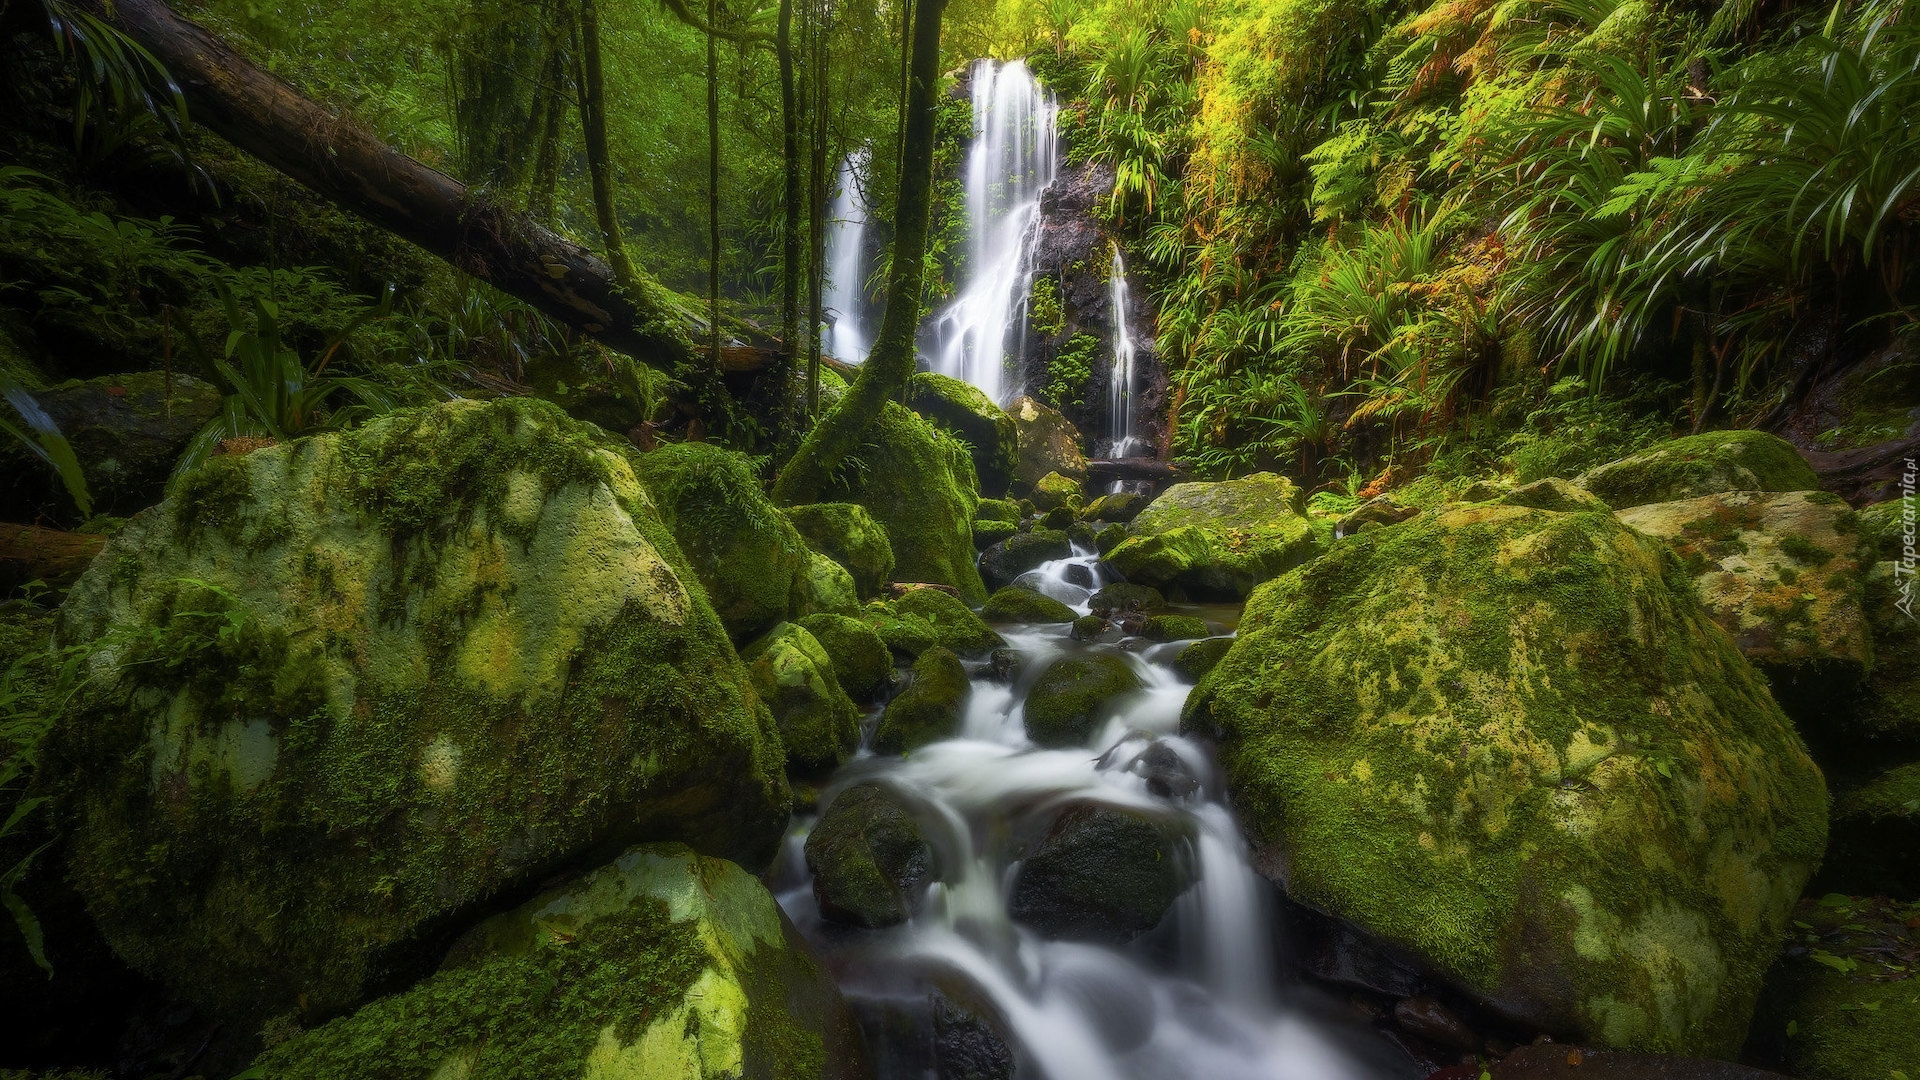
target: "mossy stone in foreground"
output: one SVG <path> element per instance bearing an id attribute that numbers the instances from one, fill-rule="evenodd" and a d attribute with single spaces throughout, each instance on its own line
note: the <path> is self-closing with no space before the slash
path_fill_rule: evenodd
<path id="1" fill-rule="evenodd" d="M 808 835 L 804 851 L 820 913 L 830 921 L 871 929 L 902 924 L 915 912 L 934 873 L 934 853 L 912 815 L 896 796 L 879 784 L 865 783 L 844 790 L 836 797 Z"/>
<path id="2" fill-rule="evenodd" d="M 1009 898 L 1009 916 L 1050 937 L 1120 945 L 1155 927 L 1192 880 L 1186 840 L 1172 823 L 1136 809 L 1081 803 L 1064 811 L 1037 845 L 1022 861 Z"/>
<path id="3" fill-rule="evenodd" d="M 983 603 L 987 592 L 976 569 L 971 524 L 980 494 L 968 448 L 901 405 L 889 401 L 866 431 L 864 444 L 837 474 L 841 487 L 834 497 L 862 505 L 885 530 L 895 558 L 893 580 L 942 584 L 956 588 L 967 603 Z"/>
<path id="4" fill-rule="evenodd" d="M 979 389 L 958 379 L 932 372 L 919 372 L 911 378 L 906 394 L 906 405 L 915 412 L 955 435 L 970 446 L 976 471 L 983 489 L 991 494 L 1004 494 L 1012 478 L 1017 461 L 1018 433 L 1013 419 Z"/>
<path id="5" fill-rule="evenodd" d="M 962 723 L 972 689 L 965 670 L 958 657 L 950 649 L 935 647 L 924 652 L 913 664 L 910 686 L 888 703 L 873 737 L 873 747 L 877 752 L 892 754 L 909 752 L 931 743 L 954 736 Z"/>
<path id="6" fill-rule="evenodd" d="M 1914 961 L 1920 954 L 1920 901 L 1834 895 L 1802 901 L 1796 909 L 1788 946 L 1768 977 L 1766 993 L 1754 1026 L 1751 1051 L 1808 1080 L 1879 1080 L 1920 1076 L 1920 976 Z"/>
<path id="7" fill-rule="evenodd" d="M 1040 746 L 1054 748 L 1085 745 L 1105 720 L 1115 698 L 1141 688 L 1142 682 L 1128 661 L 1110 653 L 1088 653 L 1061 657 L 1047 667 L 1032 687 L 1024 705 L 1025 730 L 1029 738 Z"/>
<path id="8" fill-rule="evenodd" d="M 1057 472 L 1050 472 L 1034 484 L 1031 497 L 1036 507 L 1043 511 L 1052 511 L 1064 508 L 1077 511 L 1083 499 L 1081 483 Z"/>
<path id="9" fill-rule="evenodd" d="M 1260 473 L 1233 481 L 1176 483 L 1133 519 L 1126 538 L 1103 557 L 1130 582 L 1162 588 L 1176 585 L 1198 594 L 1244 596 L 1257 584 L 1270 579 L 1312 557 L 1318 547 L 1307 519 L 1292 509 L 1297 490 L 1290 480 L 1270 473 Z"/>
<path id="10" fill-rule="evenodd" d="M 1727 1056 L 1739 1048 L 1764 971 L 1778 946 L 1791 906 L 1823 852 L 1828 815 L 1823 779 L 1759 676 L 1702 608 L 1664 546 L 1605 515 L 1480 504 L 1443 510 L 1342 542 L 1322 557 L 1254 592 L 1233 647 L 1188 698 L 1182 730 L 1217 739 L 1221 763 L 1257 861 L 1297 899 L 1410 951 L 1484 1002 L 1527 1025 L 1601 1046 Z"/>
<path id="11" fill-rule="evenodd" d="M 1029 589 L 1009 585 L 995 592 L 979 613 L 983 619 L 995 622 L 1038 623 L 1070 623 L 1078 617 L 1076 612 L 1066 604 Z"/>
<path id="12" fill-rule="evenodd" d="M 357 429 L 211 460 L 184 478 L 177 496 L 128 523 L 74 588 L 63 611 L 63 641 L 101 643 L 94 682 L 49 749 L 47 778 L 62 777 L 62 816 L 71 823 L 70 874 L 109 943 L 133 966 L 228 1023 L 252 1025 L 299 1007 L 323 1017 L 358 1004 L 370 988 L 416 972 L 447 925 L 488 899 L 532 883 L 589 853 L 662 836 L 759 866 L 775 852 L 790 806 L 777 732 L 725 633 L 617 443 L 541 401 L 456 402 L 388 415 Z"/>
<path id="13" fill-rule="evenodd" d="M 864 600 L 875 596 L 894 574 L 895 558 L 887 533 L 864 507 L 853 503 L 819 503 L 788 508 L 785 513 L 812 550 L 837 562 L 852 574 L 858 596 Z"/>
<path id="14" fill-rule="evenodd" d="M 1230 637 L 1214 637 L 1194 642 L 1180 651 L 1174 662 L 1174 669 L 1188 680 L 1197 682 L 1216 666 L 1230 648 L 1234 639 Z"/>
<path id="15" fill-rule="evenodd" d="M 802 774 L 827 772 L 845 762 L 859 746 L 859 713 L 840 683 L 827 652 L 805 627 L 790 623 L 781 623 L 743 650 L 741 654 L 760 699 L 771 709 L 780 729 L 789 770 Z"/>
<path id="16" fill-rule="evenodd" d="M 1595 467 L 1573 481 L 1616 509 L 1732 491 L 1806 491 L 1818 489 L 1818 477 L 1792 445 L 1768 433 L 1752 430 L 1732 430 L 1702 433 L 1665 442 L 1641 453 Z"/>
<path id="17" fill-rule="evenodd" d="M 893 657 L 886 643 L 871 626 L 857 618 L 823 613 L 804 617 L 798 621 L 815 639 L 828 656 L 842 688 L 856 700 L 868 700 L 886 683 L 893 669 Z"/>
<path id="18" fill-rule="evenodd" d="M 670 444 L 636 457 L 635 468 L 730 633 L 740 638 L 764 630 L 787 617 L 797 576 L 807 571 L 810 550 L 794 527 L 765 494 L 744 454 L 703 443 Z"/>
<path id="19" fill-rule="evenodd" d="M 894 610 L 903 618 L 922 620 L 934 629 L 939 644 L 964 656 L 979 656 L 1006 644 L 999 634 L 991 629 L 978 615 L 959 600 L 939 589 L 911 589 L 893 603 Z"/>
<path id="20" fill-rule="evenodd" d="M 267 1050 L 244 1076 L 261 1080 L 516 1080 L 523 1077 L 583 1077 L 592 1080 L 811 1080 L 868 1076 L 856 1024 L 832 982 L 762 885 L 739 867 L 674 844 L 631 848 L 616 861 L 483 923 L 457 944 L 440 971 L 414 986 Z"/>

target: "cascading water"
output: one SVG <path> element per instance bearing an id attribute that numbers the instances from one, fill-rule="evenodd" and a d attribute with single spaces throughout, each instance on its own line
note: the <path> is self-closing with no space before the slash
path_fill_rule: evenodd
<path id="1" fill-rule="evenodd" d="M 849 154 L 838 169 L 834 198 L 830 208 L 826 252 L 827 283 L 823 299 L 829 322 L 823 341 L 825 354 L 849 363 L 859 363 L 865 360 L 869 346 L 863 322 L 864 246 L 867 222 L 866 209 L 860 194 L 861 173 L 867 166 L 869 154 L 864 148 Z"/>
<path id="2" fill-rule="evenodd" d="M 1185 642 L 1154 646 L 1140 639 L 1075 643 L 1063 624 L 999 628 L 1021 661 L 1018 677 L 975 673 L 966 713 L 956 736 L 901 757 L 864 754 L 844 768 L 822 793 L 822 806 L 853 783 L 879 783 L 909 809 L 935 853 L 938 878 L 913 919 L 890 929 L 851 932 L 823 923 L 802 854 L 808 823 L 796 823 L 773 881 L 783 907 L 836 971 L 847 994 L 877 1010 L 925 1006 L 928 985 L 980 1004 L 1014 1046 L 1023 1080 L 1396 1080 L 1421 1075 L 1363 1029 L 1329 1017 L 1277 976 L 1270 886 L 1255 873 L 1207 751 L 1177 734 L 1180 711 L 1190 688 L 1169 666 Z M 1148 817 L 1187 839 L 1183 861 L 1191 883 L 1155 930 L 1121 947 L 1048 939 L 1011 916 L 1023 837 L 1033 837 L 1065 807 L 1092 804 Z M 1144 688 L 1115 704 L 1101 729 L 1080 749 L 1039 749 L 1026 738 L 1024 715 L 1026 695 L 1052 659 L 1081 650 L 1124 657 Z M 1043 565 L 1018 581 L 1085 613 L 1106 572 L 1093 553 L 1078 548 L 1072 557 Z M 883 1080 L 935 1075 L 921 1062 L 881 1054 Z"/>
<path id="3" fill-rule="evenodd" d="M 1127 322 L 1129 292 L 1124 261 L 1117 242 L 1114 246 L 1110 270 L 1111 306 L 1113 326 L 1113 361 L 1109 399 L 1110 456 L 1117 459 L 1147 453 L 1145 442 L 1135 436 L 1132 396 L 1136 350 Z"/>
<path id="4" fill-rule="evenodd" d="M 934 370 L 972 384 L 997 402 L 1004 402 L 1006 362 L 1010 347 L 1018 350 L 1021 327 L 1014 326 L 1032 286 L 1028 253 L 1039 211 L 1040 195 L 1054 180 L 1057 161 L 1056 103 L 1041 88 L 1021 60 L 1002 64 L 983 60 L 975 62 L 970 78 L 975 130 L 963 186 L 971 240 L 966 280 L 956 300 L 938 318 L 935 329 Z"/>

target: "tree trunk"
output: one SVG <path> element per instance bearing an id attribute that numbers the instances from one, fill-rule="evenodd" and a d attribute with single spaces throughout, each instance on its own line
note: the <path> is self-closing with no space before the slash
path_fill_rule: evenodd
<path id="1" fill-rule="evenodd" d="M 544 66 L 544 83 L 537 91 L 541 134 L 527 197 L 528 214 L 545 226 L 552 226 L 560 169 L 561 144 L 564 137 L 568 98 L 564 88 L 572 65 L 568 63 L 567 44 L 569 36 L 561 26 L 562 16 L 557 10 L 552 16 L 548 36 L 548 61 Z"/>
<path id="2" fill-rule="evenodd" d="M 722 335 L 719 303 L 721 262 L 720 185 L 720 151 L 717 43 L 717 0 L 708 0 L 707 9 L 706 57 L 708 146 L 709 288 L 710 356 L 717 360 L 722 350 Z"/>
<path id="3" fill-rule="evenodd" d="M 828 81 L 828 47 L 831 24 L 823 3 L 818 22 L 810 16 L 813 31 L 811 71 L 813 96 L 814 128 L 811 148 L 810 217 L 809 300 L 807 418 L 811 420 L 819 414 L 819 377 L 822 353 L 821 327 L 823 323 L 824 303 L 826 184 L 829 90 Z"/>
<path id="4" fill-rule="evenodd" d="M 578 12 L 577 89 L 596 221 L 602 236 L 605 253 L 619 287 L 630 292 L 638 292 L 638 277 L 626 251 L 614 201 L 612 170 L 606 132 L 603 69 L 599 45 L 599 25 L 595 0 L 579 0 Z"/>
<path id="5" fill-rule="evenodd" d="M 777 50 L 782 100 L 784 199 L 782 242 L 781 334 L 783 346 L 790 358 L 799 356 L 799 285 L 801 272 L 801 243 L 802 185 L 799 137 L 801 118 L 795 83 L 795 69 L 792 38 L 793 0 L 780 0 L 778 12 Z M 780 388 L 783 405 L 790 397 L 789 386 L 783 384 Z"/>
<path id="6" fill-rule="evenodd" d="M 929 220 L 938 82 L 941 15 L 946 0 L 918 0 L 914 16 L 909 101 L 906 117 L 887 300 L 875 343 L 851 388 L 811 432 L 777 479 L 772 496 L 781 505 L 795 505 L 815 499 L 828 488 L 833 470 L 860 445 L 862 435 L 888 401 L 899 396 L 916 367 L 915 338 L 919 320 Z"/>
<path id="7" fill-rule="evenodd" d="M 115 26 L 154 55 L 179 83 L 189 102 L 193 119 L 331 202 L 418 245 L 454 266 L 646 363 L 666 369 L 695 390 L 694 408 L 715 420 L 731 415 L 731 403 L 712 364 L 697 357 L 682 321 L 658 286 L 643 278 L 639 292 L 617 288 L 610 266 L 586 249 L 485 198 L 471 194 L 461 183 L 399 152 L 247 61 L 203 28 L 174 14 L 161 0 L 79 0 L 84 9 Z"/>

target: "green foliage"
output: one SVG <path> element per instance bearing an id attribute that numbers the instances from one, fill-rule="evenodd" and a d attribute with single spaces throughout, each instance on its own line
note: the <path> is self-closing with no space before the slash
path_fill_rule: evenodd
<path id="1" fill-rule="evenodd" d="M 83 471 L 70 443 L 47 414 L 13 374 L 0 368 L 0 393 L 25 425 L 20 427 L 0 414 L 0 429 L 16 440 L 37 458 L 54 469 L 82 516 L 90 516 L 92 501 Z"/>
<path id="2" fill-rule="evenodd" d="M 1042 392 L 1044 397 L 1057 408 L 1078 407 L 1084 406 L 1088 384 L 1092 377 L 1093 363 L 1103 348 L 1101 340 L 1097 336 L 1087 333 L 1077 333 L 1060 347 L 1048 368 L 1049 382 Z"/>

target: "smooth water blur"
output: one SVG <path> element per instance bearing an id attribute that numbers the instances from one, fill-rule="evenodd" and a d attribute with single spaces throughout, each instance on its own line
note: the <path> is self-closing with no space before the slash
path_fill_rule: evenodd
<path id="1" fill-rule="evenodd" d="M 904 982 L 937 987 L 983 1006 L 1016 1049 L 1020 1076 L 1055 1080 L 1356 1080 L 1417 1075 L 1392 1064 L 1362 1027 L 1328 1021 L 1303 1009 L 1277 972 L 1272 887 L 1255 873 L 1208 751 L 1178 734 L 1179 713 L 1190 688 L 1168 665 L 1186 643 L 1074 642 L 1064 625 L 998 627 L 1023 663 L 1009 685 L 978 672 L 959 736 L 897 758 L 866 755 L 846 766 L 822 795 L 823 807 L 839 789 L 861 781 L 885 784 L 913 811 L 941 869 L 919 912 L 907 925 L 879 931 L 846 931 L 821 921 L 801 853 L 808 822 L 797 822 L 774 880 L 783 907 L 822 952 L 852 998 L 898 999 Z M 1196 883 L 1177 900 L 1161 926 L 1122 948 L 1045 939 L 1012 920 L 1007 911 L 1019 854 L 1067 804 L 1102 803 L 1163 819 L 1193 839 L 1186 857 Z M 1065 653 L 1087 650 L 1119 654 L 1139 673 L 1144 688 L 1115 703 L 1100 732 L 1081 749 L 1038 749 L 1024 735 L 1023 698 L 1050 661 Z M 1090 551 L 1041 566 L 1021 580 L 1082 612 L 1106 573 Z M 1183 796 L 1152 793 L 1144 765 L 1150 747 L 1163 763 L 1169 749 L 1199 786 Z M 1225 633 L 1237 611 L 1198 610 Z"/>
<path id="2" fill-rule="evenodd" d="M 868 214 L 861 196 L 861 175 L 867 167 L 870 154 L 863 148 L 848 155 L 837 170 L 833 200 L 829 213 L 826 247 L 826 285 L 822 301 L 830 323 L 823 339 L 824 352 L 835 359 L 856 364 L 865 360 L 870 345 L 864 324 L 864 248 Z"/>
<path id="3" fill-rule="evenodd" d="M 1111 307 L 1113 326 L 1113 358 L 1108 405 L 1111 439 L 1108 456 L 1114 459 L 1144 455 L 1150 452 L 1146 444 L 1134 434 L 1135 422 L 1132 393 L 1135 376 L 1136 347 L 1127 324 L 1129 292 L 1125 265 L 1118 244 L 1114 243 L 1110 270 Z M 1121 490 L 1121 482 L 1115 481 L 1114 490 Z"/>

